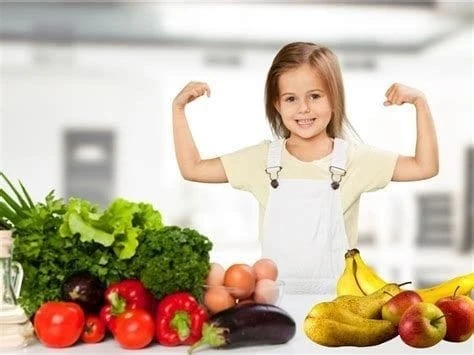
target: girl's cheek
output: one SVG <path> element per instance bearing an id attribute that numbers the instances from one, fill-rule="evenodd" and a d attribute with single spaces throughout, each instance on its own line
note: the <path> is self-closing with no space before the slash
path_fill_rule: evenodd
<path id="1" fill-rule="evenodd" d="M 294 110 L 290 109 L 292 108 L 286 107 L 281 107 L 280 113 L 283 118 L 291 116 L 294 114 Z"/>
<path id="2" fill-rule="evenodd" d="M 331 108 L 327 105 L 321 104 L 315 104 L 317 105 L 313 106 L 313 112 L 321 116 L 331 116 L 332 112 Z"/>

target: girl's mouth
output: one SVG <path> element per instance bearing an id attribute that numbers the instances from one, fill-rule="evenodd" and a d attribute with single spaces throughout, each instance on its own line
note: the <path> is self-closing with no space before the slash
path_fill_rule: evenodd
<path id="1" fill-rule="evenodd" d="M 311 127 L 315 120 L 315 118 L 311 118 L 313 119 L 302 119 L 296 120 L 297 123 L 299 127 L 303 128 L 307 128 Z"/>

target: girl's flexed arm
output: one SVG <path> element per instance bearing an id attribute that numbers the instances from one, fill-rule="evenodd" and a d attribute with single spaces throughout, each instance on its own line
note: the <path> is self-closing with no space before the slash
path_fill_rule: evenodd
<path id="1" fill-rule="evenodd" d="M 401 105 L 405 103 L 409 103 L 414 105 L 416 109 L 416 126 L 417 130 L 416 141 L 416 148 L 414 156 L 399 156 L 395 168 L 391 181 L 410 181 L 427 179 L 437 175 L 439 168 L 438 148 L 435 128 L 429 106 L 423 93 L 416 89 L 401 84 L 395 83 L 386 92 L 387 99 L 384 103 L 385 106 L 394 105 Z"/>
<path id="2" fill-rule="evenodd" d="M 205 95 L 210 96 L 210 89 L 206 83 L 196 82 L 189 82 L 175 98 L 172 105 L 173 125 L 173 131 L 176 157 L 181 174 L 187 180 L 201 182 L 213 182 L 215 183 L 228 181 L 220 158 L 202 160 L 189 128 L 185 113 L 185 106 L 199 97 Z"/>

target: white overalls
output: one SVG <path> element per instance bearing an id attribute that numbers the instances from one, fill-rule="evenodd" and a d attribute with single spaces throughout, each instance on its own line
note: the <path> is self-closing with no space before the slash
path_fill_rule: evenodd
<path id="1" fill-rule="evenodd" d="M 279 170 L 286 168 L 281 166 L 281 157 L 284 146 L 284 139 L 271 142 L 269 148 L 266 171 L 269 177 L 270 191 L 263 222 L 263 235 L 262 256 L 270 258 L 276 262 L 279 270 L 279 278 L 286 283 L 285 293 L 302 293 L 335 294 L 337 279 L 344 270 L 344 255 L 348 247 L 348 240 L 346 235 L 340 194 L 339 183 L 345 174 L 347 142 L 335 137 L 330 168 L 331 180 L 297 179 L 278 179 Z"/>

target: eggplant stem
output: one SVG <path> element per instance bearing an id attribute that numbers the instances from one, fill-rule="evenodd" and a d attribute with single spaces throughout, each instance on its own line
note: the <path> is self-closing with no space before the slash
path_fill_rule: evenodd
<path id="1" fill-rule="evenodd" d="M 204 323 L 202 330 L 202 335 L 201 339 L 192 345 L 188 350 L 188 354 L 192 354 L 193 351 L 199 347 L 206 344 L 212 347 L 218 347 L 226 344 L 225 332 L 227 334 L 229 330 L 226 328 L 221 328 L 209 323 Z"/>

